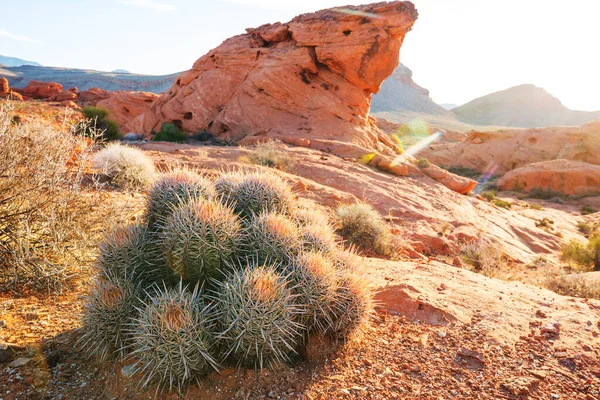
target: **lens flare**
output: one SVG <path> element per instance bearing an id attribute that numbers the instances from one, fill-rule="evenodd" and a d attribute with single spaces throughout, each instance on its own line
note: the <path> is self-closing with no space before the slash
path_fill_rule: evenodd
<path id="1" fill-rule="evenodd" d="M 485 183 L 490 180 L 499 166 L 500 165 L 495 162 L 490 162 L 486 167 L 484 171 L 480 177 L 477 182 L 478 182 L 476 189 L 472 192 L 475 194 L 479 194 L 482 190 Z"/>
<path id="2" fill-rule="evenodd" d="M 437 131 L 437 132 L 422 139 L 415 144 L 406 149 L 402 154 L 395 158 L 392 162 L 392 166 L 403 162 L 407 160 L 409 156 L 414 156 L 427 147 L 432 143 L 437 140 L 441 137 L 441 132 Z"/>
<path id="3" fill-rule="evenodd" d="M 333 11 L 350 15 L 354 15 L 372 18 L 377 19 L 384 19 L 384 17 L 377 14 L 365 12 L 364 11 L 356 10 L 345 8 L 338 8 Z"/>

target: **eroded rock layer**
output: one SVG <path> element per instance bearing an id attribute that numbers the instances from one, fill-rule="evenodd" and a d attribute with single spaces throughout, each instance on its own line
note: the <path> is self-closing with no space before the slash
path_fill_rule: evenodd
<path id="1" fill-rule="evenodd" d="M 374 149 L 382 153 L 393 153 L 396 145 L 378 129 L 369 114 L 370 98 L 398 64 L 399 51 L 405 35 L 411 28 L 417 17 L 417 13 L 412 3 L 397 1 L 347 7 L 343 10 L 331 9 L 301 15 L 284 24 L 279 23 L 264 25 L 231 38 L 196 61 L 192 69 L 179 75 L 170 90 L 153 103 L 150 111 L 137 117 L 132 126 L 137 132 L 146 134 L 159 129 L 162 122 L 173 122 L 189 133 L 208 132 L 220 140 L 248 143 L 265 138 L 308 138 L 311 147 L 345 156 L 358 156 Z"/>

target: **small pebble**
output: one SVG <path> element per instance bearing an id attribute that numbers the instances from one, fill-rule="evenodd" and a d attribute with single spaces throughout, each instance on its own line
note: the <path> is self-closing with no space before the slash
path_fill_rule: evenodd
<path id="1" fill-rule="evenodd" d="M 437 333 L 440 338 L 445 338 L 446 336 L 446 332 L 444 331 L 440 331 Z"/>

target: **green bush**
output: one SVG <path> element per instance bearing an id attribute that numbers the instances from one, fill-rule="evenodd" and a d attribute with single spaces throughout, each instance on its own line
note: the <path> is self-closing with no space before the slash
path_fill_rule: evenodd
<path id="1" fill-rule="evenodd" d="M 372 250 L 383 255 L 389 252 L 390 244 L 390 233 L 386 223 L 378 212 L 370 205 L 363 203 L 355 203 L 357 204 L 339 206 L 336 210 L 337 224 L 340 235 L 350 243 L 366 250 Z"/>
<path id="2" fill-rule="evenodd" d="M 530 198 L 540 199 L 545 200 L 549 200 L 553 198 L 562 198 L 561 194 L 556 192 L 549 189 L 537 188 L 533 189 L 527 193 L 527 197 Z"/>
<path id="3" fill-rule="evenodd" d="M 570 241 L 569 243 L 562 246 L 561 251 L 561 258 L 563 261 L 572 262 L 580 266 L 586 267 L 590 265 L 591 261 L 591 255 L 586 246 L 579 242 L 575 241 Z"/>
<path id="4" fill-rule="evenodd" d="M 595 213 L 596 211 L 594 208 L 588 205 L 585 205 L 581 207 L 581 215 L 587 215 Z"/>
<path id="5" fill-rule="evenodd" d="M 511 209 L 512 207 L 512 203 L 498 198 L 494 198 L 491 202 L 498 207 L 507 209 Z"/>
<path id="6" fill-rule="evenodd" d="M 187 142 L 188 139 L 186 134 L 179 129 L 174 123 L 166 122 L 161 125 L 161 130 L 155 133 L 152 140 L 156 141 L 177 142 Z"/>
<path id="7" fill-rule="evenodd" d="M 103 108 L 94 106 L 90 106 L 83 108 L 82 112 L 87 119 L 87 123 L 83 124 L 79 133 L 83 135 L 104 141 L 112 141 L 121 139 L 122 136 L 117 123 L 109 118 L 109 111 Z M 97 131 L 100 135 L 99 136 L 95 135 Z"/>
<path id="8" fill-rule="evenodd" d="M 481 196 L 489 202 L 493 201 L 496 197 L 496 191 L 494 190 L 488 190 L 490 191 L 485 191 L 480 194 Z"/>
<path id="9" fill-rule="evenodd" d="M 543 208 L 540 204 L 536 203 L 531 203 L 530 205 L 529 203 L 529 208 L 536 210 L 543 210 Z"/>
<path id="10" fill-rule="evenodd" d="M 586 223 L 581 222 L 577 224 L 577 226 L 578 230 L 585 235 L 589 235 L 595 230 L 594 227 Z"/>
<path id="11" fill-rule="evenodd" d="M 421 169 L 426 168 L 431 166 L 431 162 L 426 158 L 419 158 L 416 163 L 417 167 Z"/>
<path id="12" fill-rule="evenodd" d="M 156 177 L 156 173 L 153 162 L 142 150 L 132 147 L 122 145 L 117 143 L 112 143 L 94 155 L 95 166 L 102 176 L 106 177 L 111 184 L 123 189 L 133 191 L 139 191 L 148 188 L 152 183 Z"/>

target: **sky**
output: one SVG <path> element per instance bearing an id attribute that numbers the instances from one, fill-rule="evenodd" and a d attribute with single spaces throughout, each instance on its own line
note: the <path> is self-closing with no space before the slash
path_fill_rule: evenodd
<path id="1" fill-rule="evenodd" d="M 600 53 L 598 49 L 600 0 L 413 0 L 419 12 L 419 19 L 406 37 L 399 60 L 411 69 L 416 83 L 430 90 L 431 96 L 436 102 L 462 104 L 480 96 L 520 84 L 531 83 L 544 88 L 571 109 L 600 110 Z M 275 22 L 286 22 L 298 14 L 335 6 L 369 3 L 367 0 L 38 0 L 0 0 L 0 54 L 35 61 L 47 66 L 93 69 L 107 71 L 122 69 L 137 73 L 166 74 L 190 69 L 194 61 L 229 37 L 244 32 L 245 28 Z"/>

